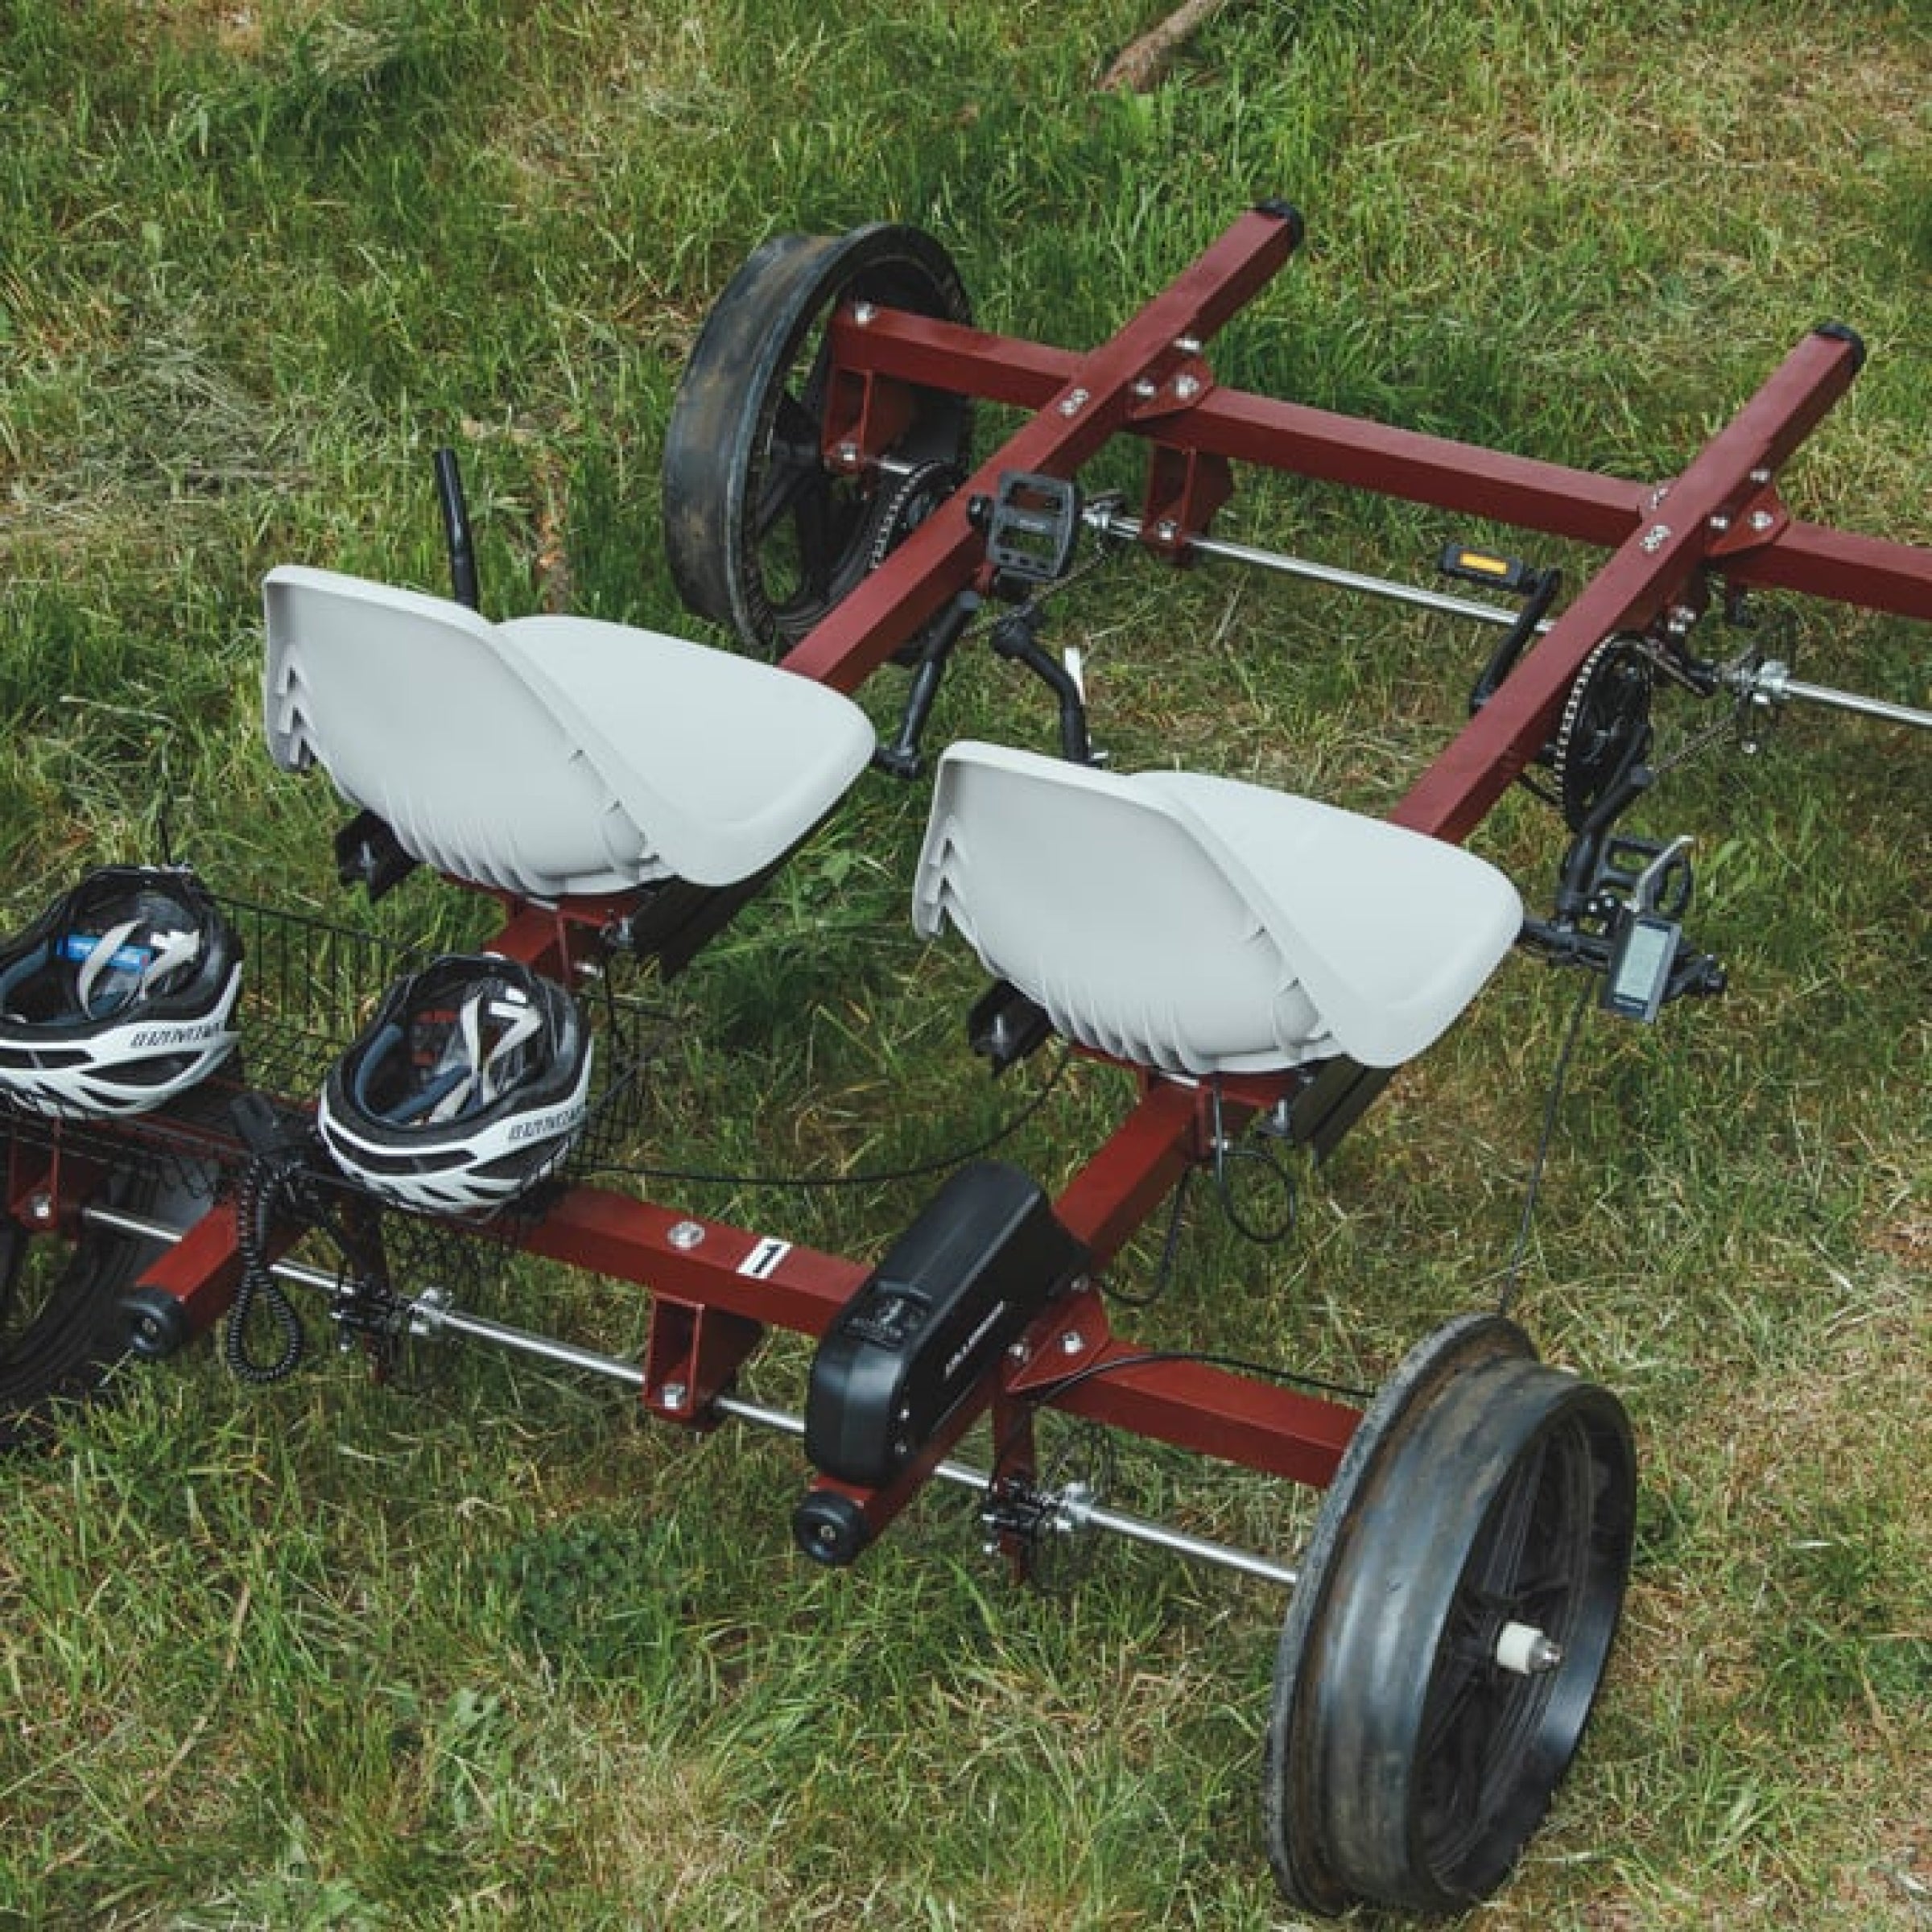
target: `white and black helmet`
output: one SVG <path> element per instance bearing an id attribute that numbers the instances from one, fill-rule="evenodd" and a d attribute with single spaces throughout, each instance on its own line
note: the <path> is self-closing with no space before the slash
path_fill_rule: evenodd
<path id="1" fill-rule="evenodd" d="M 137 1115 L 152 1111 L 203 1080 L 229 1055 L 237 1038 L 232 1022 L 242 982 L 242 945 L 199 881 L 188 869 L 126 866 L 96 869 L 0 950 L 0 1094 L 33 1113 L 70 1121 Z"/>
<path id="2" fill-rule="evenodd" d="M 488 1211 L 508 1203 L 555 1171 L 574 1148 L 586 1120 L 592 1046 L 575 1001 L 565 989 L 512 960 L 489 956 L 447 956 L 391 986 L 369 1025 L 328 1072 L 316 1121 L 328 1150 L 348 1176 L 386 1199 L 419 1212 L 460 1213 Z"/>

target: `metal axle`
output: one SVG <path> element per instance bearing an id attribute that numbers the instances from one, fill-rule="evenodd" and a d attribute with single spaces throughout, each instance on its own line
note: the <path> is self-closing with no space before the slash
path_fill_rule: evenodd
<path id="1" fill-rule="evenodd" d="M 1735 687 L 1757 703 L 1773 706 L 1796 699 L 1890 722 L 1922 729 L 1932 729 L 1932 712 L 1792 678 L 1788 664 L 1779 659 L 1766 659 L 1736 675 Z"/>
<path id="2" fill-rule="evenodd" d="M 1509 629 L 1517 621 L 1517 613 L 1508 608 L 1221 539 L 1183 532 L 1179 539 L 1182 547 L 1195 555 L 1217 560 L 1236 563 L 1330 587 L 1373 595 L 1407 605 Z M 1137 541 L 1144 530 L 1143 520 L 1108 504 L 1095 504 L 1083 513 L 1089 526 L 1105 535 Z M 1546 620 L 1536 626 L 1539 634 L 1552 627 Z"/>
<path id="3" fill-rule="evenodd" d="M 419 1336 L 459 1335 L 573 1370 L 617 1381 L 642 1394 L 648 1385 L 645 1370 L 635 1362 L 466 1311 L 433 1285 L 405 1301 L 411 1332 Z M 1256 1553 L 1200 1537 L 1127 1513 L 1083 1501 L 1077 1526 L 1104 1529 L 1122 1538 L 1290 1589 L 1298 1579 L 1297 1570 Z M 712 1410 L 734 1420 L 802 1439 L 806 1428 L 802 1415 L 728 1393 L 714 1398 Z M 83 1220 L 118 1232 L 174 1244 L 183 1239 L 183 1230 L 118 1209 L 89 1204 L 80 1210 Z M 270 1271 L 279 1281 L 333 1295 L 341 1286 L 336 1275 L 285 1258 L 271 1264 Z M 936 1465 L 932 1475 L 952 1485 L 984 1493 L 993 1480 L 989 1472 L 949 1458 Z"/>

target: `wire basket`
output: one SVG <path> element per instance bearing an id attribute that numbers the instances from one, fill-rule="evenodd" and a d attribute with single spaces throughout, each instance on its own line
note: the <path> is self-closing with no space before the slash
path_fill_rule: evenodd
<path id="1" fill-rule="evenodd" d="M 265 1100 L 295 1129 L 311 1114 L 331 1067 L 359 1033 L 390 985 L 429 963 L 431 948 L 300 913 L 225 898 L 217 901 L 242 947 L 244 963 L 236 1052 L 195 1089 L 155 1113 L 101 1121 L 54 1121 L 0 1097 L 0 1129 L 15 1141 L 114 1170 L 133 1166 L 154 1173 L 172 1191 L 211 1194 L 252 1156 L 236 1111 L 245 1096 Z M 566 1174 L 616 1163 L 638 1132 L 648 1067 L 675 1026 L 675 1014 L 619 987 L 607 973 L 580 1002 L 596 1040 L 589 1113 Z"/>

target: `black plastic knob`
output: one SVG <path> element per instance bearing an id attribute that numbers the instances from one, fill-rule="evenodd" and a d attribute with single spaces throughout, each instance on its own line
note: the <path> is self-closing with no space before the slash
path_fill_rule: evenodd
<path id="1" fill-rule="evenodd" d="M 829 1567 L 844 1567 L 856 1560 L 870 1541 L 870 1532 L 861 1506 L 848 1496 L 830 1490 L 814 1490 L 807 1494 L 793 1513 L 792 1525 L 795 1542 L 805 1555 Z"/>

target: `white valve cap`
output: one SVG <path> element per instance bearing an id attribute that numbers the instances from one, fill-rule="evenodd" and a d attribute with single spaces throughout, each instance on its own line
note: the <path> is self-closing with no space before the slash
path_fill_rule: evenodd
<path id="1" fill-rule="evenodd" d="M 1562 1651 L 1539 1628 L 1513 1620 L 1505 1624 L 1498 1635 L 1494 1653 L 1495 1662 L 1500 1666 L 1522 1677 L 1539 1674 L 1553 1669 L 1562 1661 Z"/>

